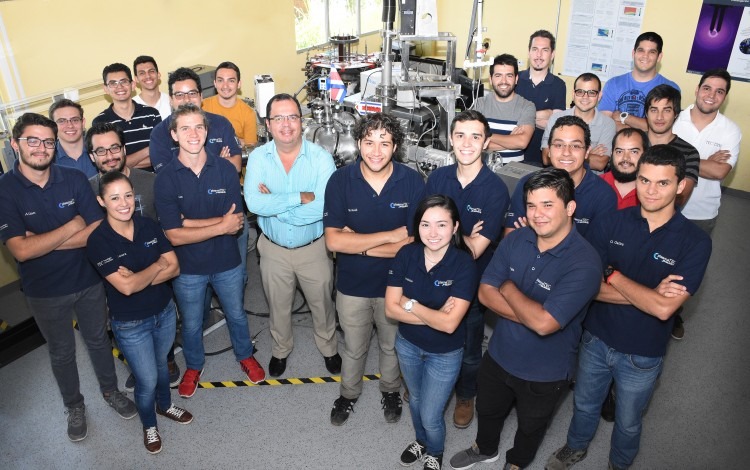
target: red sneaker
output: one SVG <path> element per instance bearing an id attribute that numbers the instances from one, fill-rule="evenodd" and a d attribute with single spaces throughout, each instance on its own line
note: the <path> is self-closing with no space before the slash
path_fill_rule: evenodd
<path id="1" fill-rule="evenodd" d="M 262 367 L 255 358 L 252 356 L 240 361 L 241 368 L 247 375 L 249 379 L 252 383 L 257 384 L 265 379 L 266 375 Z"/>
<path id="2" fill-rule="evenodd" d="M 190 398 L 195 394 L 200 377 L 203 372 L 203 370 L 198 371 L 198 370 L 188 368 L 185 372 L 179 385 L 178 390 L 179 395 L 183 398 Z"/>

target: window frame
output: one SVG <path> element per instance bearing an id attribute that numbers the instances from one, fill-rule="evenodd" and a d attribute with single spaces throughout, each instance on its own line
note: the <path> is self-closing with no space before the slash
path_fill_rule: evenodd
<path id="1" fill-rule="evenodd" d="M 297 40 L 296 17 L 295 20 L 295 45 L 296 53 L 304 53 L 315 49 L 319 49 L 329 43 L 329 40 L 331 36 L 330 27 L 330 4 L 331 0 L 320 0 L 324 3 L 325 17 L 325 21 L 323 26 L 325 35 L 323 42 L 311 45 L 300 49 L 296 49 L 297 45 Z M 357 37 L 361 37 L 379 33 L 381 29 L 375 29 L 375 30 L 362 33 L 362 20 L 361 16 L 362 6 L 362 2 L 367 2 L 373 0 L 357 0 L 355 10 Z M 382 0 L 374 0 L 380 2 L 382 7 Z"/>

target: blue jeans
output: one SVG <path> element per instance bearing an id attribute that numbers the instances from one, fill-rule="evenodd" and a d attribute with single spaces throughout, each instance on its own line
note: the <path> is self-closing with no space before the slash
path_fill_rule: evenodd
<path id="1" fill-rule="evenodd" d="M 610 461 L 617 467 L 626 468 L 630 466 L 638 452 L 642 427 L 642 417 L 651 397 L 663 365 L 663 357 L 648 357 L 621 353 L 611 348 L 597 337 L 584 330 L 579 353 L 579 363 L 576 378 L 574 413 L 568 433 L 567 444 L 573 449 L 586 449 L 594 436 L 599 422 L 600 411 L 609 389 L 610 384 L 614 378 L 616 405 L 615 423 L 611 439 Z"/>
<path id="2" fill-rule="evenodd" d="M 444 450 L 445 430 L 444 410 L 451 394 L 460 370 L 463 353 L 463 348 L 446 353 L 430 353 L 414 345 L 398 333 L 396 339 L 396 349 L 402 374 L 410 393 L 409 406 L 416 435 L 416 440 L 425 445 L 427 449 L 427 454 L 434 456 L 442 455 Z"/>
<path id="3" fill-rule="evenodd" d="M 182 318 L 182 332 L 184 356 L 187 368 L 201 371 L 205 363 L 205 353 L 202 337 L 203 316 L 208 283 L 210 284 L 220 301 L 228 327 L 230 338 L 237 362 L 252 356 L 253 347 L 251 342 L 247 318 L 244 308 L 244 290 L 242 266 L 238 264 L 235 268 L 222 272 L 208 275 L 188 274 L 181 274 L 173 280 L 173 288 Z"/>
<path id="4" fill-rule="evenodd" d="M 134 397 L 141 421 L 144 428 L 156 426 L 155 404 L 162 410 L 167 410 L 171 405 L 171 400 L 169 374 L 167 364 L 167 356 L 174 340 L 176 331 L 176 310 L 174 302 L 170 300 L 169 304 L 160 313 L 141 320 L 127 321 L 111 321 L 112 330 L 132 372 L 136 378 Z"/>
<path id="5" fill-rule="evenodd" d="M 484 308 L 479 302 L 476 297 L 472 302 L 464 320 L 466 328 L 466 336 L 462 364 L 459 376 L 455 387 L 457 398 L 464 399 L 469 399 L 474 398 L 477 394 L 477 381 L 478 373 L 482 357 L 482 345 L 484 338 Z"/>

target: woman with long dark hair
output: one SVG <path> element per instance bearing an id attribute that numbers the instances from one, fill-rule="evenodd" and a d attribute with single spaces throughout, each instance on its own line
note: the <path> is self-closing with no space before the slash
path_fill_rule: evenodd
<path id="1" fill-rule="evenodd" d="M 473 259 L 463 240 L 459 227 L 459 212 L 453 200 L 443 195 L 433 195 L 422 200 L 416 210 L 414 222 L 416 228 L 414 242 L 403 247 L 396 256 L 390 270 L 385 298 L 386 315 L 400 322 L 396 343 L 399 364 L 410 393 L 409 405 L 416 438 L 401 454 L 401 464 L 407 466 L 422 460 L 425 469 L 441 469 L 445 437 L 444 411 L 460 371 L 465 337 L 463 319 L 476 293 L 478 279 Z"/>

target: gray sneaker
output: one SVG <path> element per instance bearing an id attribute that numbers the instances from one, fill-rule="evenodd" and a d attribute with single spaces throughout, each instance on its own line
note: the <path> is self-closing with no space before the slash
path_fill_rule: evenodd
<path id="1" fill-rule="evenodd" d="M 585 458 L 587 454 L 587 449 L 580 450 L 576 450 L 569 447 L 566 445 L 556 451 L 549 458 L 545 467 L 545 470 L 564 470 L 568 469 Z"/>
<path id="2" fill-rule="evenodd" d="M 471 447 L 459 452 L 452 457 L 449 464 L 456 470 L 461 470 L 471 468 L 476 464 L 482 462 L 494 462 L 498 460 L 499 454 L 497 450 L 493 455 L 487 455 L 481 454 L 475 442 Z"/>
<path id="3" fill-rule="evenodd" d="M 111 407 L 124 419 L 130 419 L 134 417 L 138 414 L 135 404 L 124 394 L 118 390 L 116 390 L 103 397 L 107 404 Z"/>
<path id="4" fill-rule="evenodd" d="M 82 404 L 80 407 L 72 407 L 67 409 L 66 414 L 68 415 L 67 419 L 68 423 L 67 433 L 70 440 L 76 442 L 83 440 L 87 435 L 87 426 L 85 414 L 85 405 Z"/>

